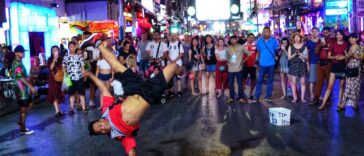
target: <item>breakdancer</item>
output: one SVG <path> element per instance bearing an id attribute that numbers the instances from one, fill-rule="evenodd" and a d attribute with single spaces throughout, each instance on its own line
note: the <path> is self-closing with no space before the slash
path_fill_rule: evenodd
<path id="1" fill-rule="evenodd" d="M 160 95 L 168 88 L 167 84 L 171 79 L 175 73 L 177 67 L 176 63 L 170 64 L 163 69 L 163 71 L 153 78 L 149 79 L 145 81 L 131 70 L 122 65 L 111 51 L 106 48 L 105 44 L 99 41 L 94 45 L 98 47 L 101 53 L 111 66 L 115 74 L 114 77 L 123 84 L 124 94 L 126 98 L 121 100 L 119 103 L 115 103 L 115 99 L 103 83 L 96 77 L 92 73 L 84 72 L 84 76 L 89 77 L 96 85 L 99 89 L 102 96 L 103 103 L 102 110 L 102 118 L 91 122 L 88 127 L 90 135 L 106 135 L 121 142 L 127 153 L 130 156 L 136 155 L 135 147 L 136 148 L 135 134 L 139 127 L 139 122 L 145 112 L 150 106 L 150 105 L 159 103 Z"/>

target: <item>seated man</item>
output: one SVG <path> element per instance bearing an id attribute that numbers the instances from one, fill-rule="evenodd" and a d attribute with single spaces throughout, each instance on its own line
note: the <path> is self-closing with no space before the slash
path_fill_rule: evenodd
<path id="1" fill-rule="evenodd" d="M 103 114 L 102 119 L 96 120 L 90 123 L 88 128 L 89 128 L 90 135 L 107 135 L 121 142 L 129 156 L 136 155 L 135 148 L 136 148 L 136 144 L 134 136 L 135 132 L 139 127 L 139 122 L 141 118 L 150 105 L 158 103 L 160 96 L 167 88 L 167 84 L 173 76 L 177 67 L 175 63 L 169 65 L 155 77 L 144 82 L 140 77 L 124 66 L 118 61 L 113 53 L 106 48 L 104 44 L 96 43 L 105 59 L 108 61 L 115 73 L 115 79 L 119 81 L 123 84 L 124 94 L 126 98 L 120 103 L 115 104 L 114 98 L 104 84 L 100 80 L 90 73 L 85 72 L 84 75 L 88 77 L 93 81 L 99 89 L 102 95 L 103 104 L 102 109 Z"/>

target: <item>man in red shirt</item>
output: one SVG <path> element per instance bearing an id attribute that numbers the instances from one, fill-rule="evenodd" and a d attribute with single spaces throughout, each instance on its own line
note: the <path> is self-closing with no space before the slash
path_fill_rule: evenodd
<path id="1" fill-rule="evenodd" d="M 331 37 L 331 30 L 329 27 L 325 27 L 322 31 L 323 38 L 322 38 L 318 40 L 315 52 L 319 57 L 319 61 L 317 67 L 317 80 L 315 89 L 314 98 L 313 102 L 310 105 L 312 106 L 320 104 L 320 100 L 322 89 L 323 89 L 324 81 L 329 82 L 329 78 L 331 69 L 331 62 L 328 58 L 329 46 L 333 43 L 333 39 Z"/>
<path id="2" fill-rule="evenodd" d="M 250 56 L 244 65 L 243 72 L 242 77 L 243 75 L 243 89 L 245 89 L 245 86 L 249 75 L 250 81 L 251 79 L 250 86 L 250 90 L 249 99 L 253 99 L 254 98 L 253 93 L 254 90 L 256 85 L 256 68 L 255 64 L 256 58 L 256 54 L 257 50 L 256 45 L 254 42 L 255 38 L 254 34 L 248 34 L 247 42 L 244 45 L 245 48 L 250 52 Z M 243 55 L 245 61 L 248 56 L 247 55 Z"/>
<path id="3" fill-rule="evenodd" d="M 112 52 L 107 49 L 105 44 L 98 41 L 96 44 L 103 56 L 111 66 L 115 74 L 115 79 L 121 82 L 124 90 L 125 100 L 121 100 L 121 102 L 116 103 L 114 98 L 106 87 L 104 83 L 102 82 L 92 74 L 87 72 L 83 73 L 86 76 L 90 78 L 94 82 L 101 92 L 103 104 L 102 109 L 102 118 L 91 122 L 88 127 L 90 135 L 106 135 L 121 142 L 127 153 L 130 156 L 136 155 L 135 149 L 136 147 L 135 134 L 139 127 L 139 122 L 142 117 L 151 104 L 157 104 L 161 95 L 167 88 L 167 84 L 173 76 L 177 67 L 176 63 L 172 63 L 165 67 L 163 71 L 153 78 L 144 81 L 130 69 L 127 68 L 120 63 Z"/>

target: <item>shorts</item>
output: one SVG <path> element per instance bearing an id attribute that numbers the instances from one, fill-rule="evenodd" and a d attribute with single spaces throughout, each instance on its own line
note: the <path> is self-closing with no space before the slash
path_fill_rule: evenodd
<path id="1" fill-rule="evenodd" d="M 280 72 L 286 74 L 288 74 L 289 70 L 289 68 L 287 67 L 282 67 L 281 65 L 280 70 Z"/>
<path id="2" fill-rule="evenodd" d="M 27 107 L 32 103 L 32 99 L 30 98 L 27 99 L 17 100 L 19 107 Z"/>
<path id="3" fill-rule="evenodd" d="M 249 78 L 252 80 L 256 80 L 256 67 L 245 67 L 242 72 L 242 77 L 243 79 L 247 79 L 248 77 L 249 74 Z"/>
<path id="4" fill-rule="evenodd" d="M 84 84 L 83 79 L 79 79 L 81 80 L 72 80 L 72 86 L 69 87 L 68 94 L 70 95 L 74 95 L 76 91 L 79 95 L 85 95 Z"/>
<path id="5" fill-rule="evenodd" d="M 345 70 L 346 66 L 345 62 L 341 62 L 339 63 L 332 63 L 332 65 L 331 72 L 334 73 L 345 73 Z"/>
<path id="6" fill-rule="evenodd" d="M 106 81 L 111 80 L 109 79 L 113 76 L 110 74 L 98 74 L 98 78 L 103 81 Z"/>
<path id="7" fill-rule="evenodd" d="M 212 64 L 210 65 L 206 65 L 206 71 L 209 72 L 215 72 L 216 70 L 216 64 Z"/>
<path id="8" fill-rule="evenodd" d="M 134 95 L 136 94 L 140 96 L 150 104 L 155 104 L 159 103 L 161 96 L 168 87 L 166 80 L 162 71 L 156 76 L 145 81 L 138 75 L 134 73 L 131 69 L 127 69 L 124 73 L 118 72 L 114 74 L 114 78 L 119 81 L 123 84 L 124 94 L 125 96 Z"/>
<path id="9" fill-rule="evenodd" d="M 309 79 L 309 83 L 315 83 L 317 80 L 317 64 L 310 64 Z"/>

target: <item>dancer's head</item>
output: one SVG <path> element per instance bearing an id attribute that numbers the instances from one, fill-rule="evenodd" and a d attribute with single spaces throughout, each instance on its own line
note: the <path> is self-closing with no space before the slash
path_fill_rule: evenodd
<path id="1" fill-rule="evenodd" d="M 111 126 L 108 120 L 104 119 L 98 119 L 100 120 L 95 120 L 91 122 L 90 122 L 88 127 L 90 136 L 95 135 L 103 135 L 110 134 L 111 130 Z"/>

